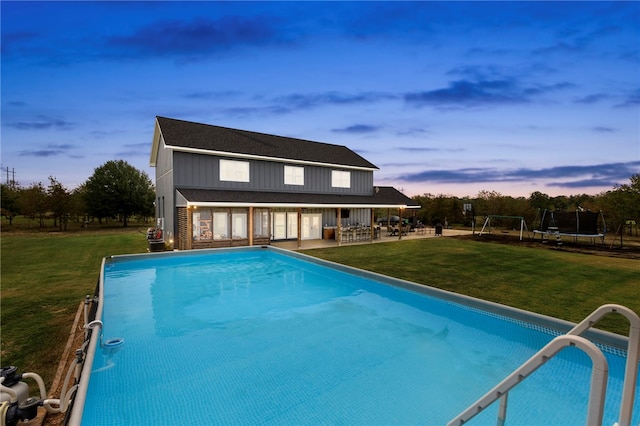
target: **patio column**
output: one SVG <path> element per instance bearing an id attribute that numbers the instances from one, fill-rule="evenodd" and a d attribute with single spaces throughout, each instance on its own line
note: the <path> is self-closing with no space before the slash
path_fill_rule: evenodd
<path id="1" fill-rule="evenodd" d="M 187 250 L 191 250 L 192 248 L 193 232 L 193 209 L 188 204 L 187 209 L 187 222 L 186 237 L 185 246 Z"/>
<path id="2" fill-rule="evenodd" d="M 301 229 L 302 231 L 301 222 L 302 210 L 301 208 L 297 208 L 297 247 L 301 249 L 302 244 L 301 241 Z"/>
<path id="3" fill-rule="evenodd" d="M 336 237 L 337 245 L 340 246 L 341 244 L 342 233 L 341 216 L 341 208 L 336 208 L 337 222 L 336 230 L 336 234 L 335 239 Z"/>
<path id="4" fill-rule="evenodd" d="M 251 246 L 253 245 L 254 235 L 254 227 L 253 212 L 253 208 L 251 205 L 249 208 L 249 220 L 248 229 L 249 233 L 248 238 L 249 238 L 248 245 Z"/>
<path id="5" fill-rule="evenodd" d="M 370 212 L 370 242 L 373 242 L 375 233 L 374 222 L 374 210 L 375 209 L 371 208 Z"/>

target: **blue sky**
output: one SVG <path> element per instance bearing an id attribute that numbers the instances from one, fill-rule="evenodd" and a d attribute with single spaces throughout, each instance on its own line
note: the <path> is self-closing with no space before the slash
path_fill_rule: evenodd
<path id="1" fill-rule="evenodd" d="M 629 182 L 629 177 L 640 170 L 640 2 L 86 2 L 1 2 L 1 33 L 2 183 L 8 166 L 23 187 L 53 176 L 70 190 L 85 181 L 97 167 L 112 159 L 123 159 L 155 178 L 148 161 L 156 115 L 348 146 L 379 167 L 374 176 L 375 185 L 392 185 L 410 196 L 427 193 L 474 197 L 482 190 L 527 197 L 536 190 L 550 195 L 595 194 Z"/>

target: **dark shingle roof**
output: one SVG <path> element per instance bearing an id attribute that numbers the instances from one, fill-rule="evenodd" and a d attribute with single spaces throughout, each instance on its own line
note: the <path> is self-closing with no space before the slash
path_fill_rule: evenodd
<path id="1" fill-rule="evenodd" d="M 370 195 L 326 194 L 283 192 L 234 191 L 185 188 L 177 188 L 178 192 L 190 203 L 218 203 L 263 205 L 284 204 L 292 206 L 301 205 L 322 207 L 329 205 L 333 206 L 372 207 L 394 207 L 405 206 L 409 208 L 420 208 L 419 204 L 392 187 L 377 187 L 378 191 Z"/>
<path id="2" fill-rule="evenodd" d="M 376 169 L 377 167 L 353 151 L 344 146 L 260 133 L 210 125 L 162 117 L 157 117 L 157 122 L 165 142 L 169 146 L 263 157 L 290 160 Z"/>

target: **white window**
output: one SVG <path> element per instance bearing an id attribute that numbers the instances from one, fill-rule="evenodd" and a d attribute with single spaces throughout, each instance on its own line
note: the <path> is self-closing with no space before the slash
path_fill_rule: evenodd
<path id="1" fill-rule="evenodd" d="M 232 210 L 232 239 L 243 239 L 247 238 L 247 214 L 246 210 Z"/>
<path id="2" fill-rule="evenodd" d="M 304 185 L 304 167 L 286 166 L 285 164 L 284 169 L 284 183 L 287 185 Z"/>
<path id="3" fill-rule="evenodd" d="M 226 160 L 220 159 L 220 180 L 222 181 L 245 182 L 250 182 L 249 166 L 249 162 L 243 161 L 230 160 Z"/>
<path id="4" fill-rule="evenodd" d="M 270 237 L 269 224 L 269 209 L 260 209 L 256 208 L 254 211 L 254 236 L 259 238 Z"/>
<path id="5" fill-rule="evenodd" d="M 214 240 L 229 239 L 228 231 L 229 227 L 228 220 L 228 216 L 229 216 L 227 211 L 217 211 L 213 213 L 213 236 Z"/>
<path id="6" fill-rule="evenodd" d="M 200 211 L 194 211 L 192 216 L 193 222 L 193 240 L 197 241 L 202 240 L 210 240 L 212 236 L 211 225 L 211 211 L 205 209 Z"/>
<path id="7" fill-rule="evenodd" d="M 332 187 L 345 188 L 350 188 L 350 172 L 346 171 L 332 170 Z"/>

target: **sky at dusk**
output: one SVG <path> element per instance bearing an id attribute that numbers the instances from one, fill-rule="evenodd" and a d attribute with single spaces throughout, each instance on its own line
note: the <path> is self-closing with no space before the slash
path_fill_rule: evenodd
<path id="1" fill-rule="evenodd" d="M 22 187 L 40 181 L 46 186 L 51 175 L 70 190 L 86 181 L 96 168 L 110 160 L 123 159 L 155 179 L 149 160 L 156 115 L 347 146 L 377 166 L 374 184 L 395 186 L 407 195 L 438 194 L 475 197 L 482 190 L 527 197 L 536 190 L 550 195 L 597 194 L 628 182 L 632 174 L 640 173 L 640 2 L 206 2 L 57 2 L 1 1 L 1 182 L 6 183 L 6 168 Z"/>

